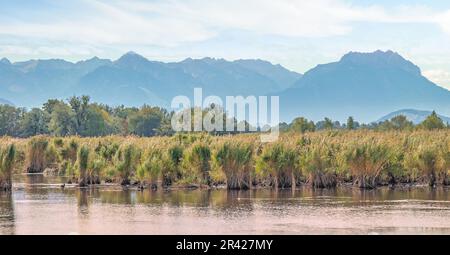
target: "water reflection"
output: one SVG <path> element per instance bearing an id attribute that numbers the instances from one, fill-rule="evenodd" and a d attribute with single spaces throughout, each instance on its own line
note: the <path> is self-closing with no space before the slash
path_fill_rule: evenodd
<path id="1" fill-rule="evenodd" d="M 78 208 L 79 213 L 83 215 L 88 215 L 88 193 L 90 193 L 90 191 L 86 189 L 81 189 L 76 192 Z"/>
<path id="2" fill-rule="evenodd" d="M 351 188 L 323 189 L 313 189 L 306 187 L 299 187 L 295 190 L 277 190 L 260 189 L 247 191 L 199 190 L 150 191 L 124 190 L 116 186 L 97 187 L 81 189 L 68 186 L 62 188 L 60 184 L 66 182 L 62 177 L 45 177 L 41 175 L 20 175 L 15 177 L 13 193 L 4 193 L 0 195 L 0 233 L 18 234 L 29 233 L 37 234 L 41 233 L 60 234 L 75 233 L 94 234 L 102 233 L 109 234 L 219 234 L 255 234 L 280 233 L 323 234 L 365 234 L 374 231 L 388 233 L 450 233 L 450 198 L 448 189 L 440 188 L 431 190 L 427 187 L 420 188 L 395 190 L 384 188 L 373 190 L 363 190 Z"/>
<path id="3" fill-rule="evenodd" d="M 15 234 L 15 227 L 14 206 L 13 197 L 11 193 L 9 192 L 4 192 L 0 191 L 0 234 Z"/>

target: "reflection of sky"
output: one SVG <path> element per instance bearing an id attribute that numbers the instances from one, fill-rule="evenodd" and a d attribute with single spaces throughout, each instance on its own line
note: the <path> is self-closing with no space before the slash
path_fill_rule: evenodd
<path id="1" fill-rule="evenodd" d="M 348 51 L 373 51 L 377 49 L 396 51 L 421 67 L 426 76 L 443 86 L 450 87 L 450 3 L 446 1 L 400 0 L 393 4 L 389 1 L 346 0 L 292 1 L 249 0 L 245 1 L 232 0 L 226 1 L 175 0 L 129 1 L 57 1 L 47 0 L 29 1 L 0 1 L 0 57 L 6 57 L 14 61 L 36 58 L 62 58 L 73 61 L 96 56 L 115 59 L 131 49 L 153 60 L 176 61 L 189 57 L 198 58 L 207 56 L 230 59 L 247 58 L 259 58 L 266 59 L 302 73 L 318 64 L 337 60 Z"/>

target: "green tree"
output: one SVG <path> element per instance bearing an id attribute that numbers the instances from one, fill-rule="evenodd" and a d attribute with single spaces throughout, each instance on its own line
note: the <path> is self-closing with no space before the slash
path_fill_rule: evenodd
<path id="1" fill-rule="evenodd" d="M 103 109 L 97 105 L 93 104 L 88 106 L 85 119 L 82 124 L 83 127 L 79 134 L 83 136 L 101 136 L 105 135 L 112 134 L 115 129 L 111 126 L 110 121 L 111 117 L 108 112 Z"/>
<path id="2" fill-rule="evenodd" d="M 294 119 L 290 125 L 290 130 L 297 132 L 304 133 L 309 131 L 311 132 L 315 131 L 315 126 L 314 122 L 310 121 L 303 117 L 299 117 L 299 118 Z"/>
<path id="3" fill-rule="evenodd" d="M 160 133 L 161 124 L 166 122 L 165 119 L 168 118 L 167 111 L 161 108 L 157 107 L 144 106 L 137 112 L 132 114 L 129 118 L 128 124 L 130 132 L 136 135 L 141 136 L 152 136 Z"/>
<path id="4" fill-rule="evenodd" d="M 391 117 L 390 123 L 392 128 L 396 130 L 405 130 L 412 129 L 413 127 L 413 122 L 409 121 L 408 120 L 405 115 L 399 115 L 392 118 Z"/>
<path id="5" fill-rule="evenodd" d="M 48 124 L 50 119 L 50 115 L 45 111 L 42 110 L 38 108 L 34 108 L 29 112 L 25 113 L 24 117 L 21 122 L 20 127 L 21 125 L 21 136 L 26 137 L 38 135 L 43 134 L 48 134 L 49 132 Z"/>
<path id="6" fill-rule="evenodd" d="M 62 136 L 75 135 L 77 131 L 76 118 L 74 113 L 70 107 L 64 103 L 60 102 L 60 103 L 53 106 L 50 122 L 49 125 L 49 129 L 51 133 L 58 136 Z"/>
<path id="7" fill-rule="evenodd" d="M 84 96 L 78 97 L 72 96 L 74 97 L 69 98 L 69 104 L 75 114 L 76 126 L 77 133 L 82 135 L 85 132 L 87 119 L 88 117 L 88 113 L 90 97 L 88 96 Z"/>
<path id="8" fill-rule="evenodd" d="M 50 99 L 45 103 L 43 105 L 43 110 L 47 112 L 48 114 L 52 114 L 54 110 L 54 109 L 62 104 L 64 104 L 64 102 L 56 99 Z"/>
<path id="9" fill-rule="evenodd" d="M 432 114 L 427 117 L 419 126 L 419 128 L 422 128 L 428 130 L 441 129 L 445 128 L 445 126 L 441 118 L 440 119 L 434 110 L 432 113 Z"/>
<path id="10" fill-rule="evenodd" d="M 17 136 L 20 125 L 20 120 L 22 119 L 23 115 L 25 112 L 25 110 L 21 108 L 16 108 L 12 106 L 6 105 L 0 105 L 0 136 L 6 135 L 13 136 Z"/>
<path id="11" fill-rule="evenodd" d="M 348 130 L 354 130 L 356 128 L 355 125 L 354 119 L 351 115 L 350 118 L 349 116 L 347 120 L 347 124 L 346 126 Z"/>
<path id="12" fill-rule="evenodd" d="M 324 129 L 328 130 L 332 130 L 334 126 L 334 125 L 331 119 L 330 119 L 326 117 L 324 120 Z"/>

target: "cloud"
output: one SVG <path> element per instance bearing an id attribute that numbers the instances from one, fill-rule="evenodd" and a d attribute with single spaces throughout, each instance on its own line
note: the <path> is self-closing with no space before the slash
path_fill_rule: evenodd
<path id="1" fill-rule="evenodd" d="M 450 10 L 448 10 L 444 12 L 437 15 L 435 18 L 436 23 L 438 23 L 442 29 L 446 32 L 450 34 Z"/>
<path id="2" fill-rule="evenodd" d="M 185 43 L 203 41 L 214 38 L 227 31 L 236 30 L 263 35 L 269 35 L 291 37 L 325 37 L 350 34 L 354 22 L 421 22 L 437 24 L 450 33 L 450 11 L 437 13 L 423 6 L 403 6 L 389 11 L 380 6 L 366 6 L 362 7 L 335 0 L 298 1 L 290 0 L 248 0 L 244 1 L 232 0 L 223 1 L 213 0 L 209 1 L 199 0 L 161 0 L 147 1 L 135 0 L 125 1 L 88 0 L 80 2 L 77 9 L 67 11 L 62 4 L 54 13 L 44 12 L 39 17 L 17 19 L 11 18 L 0 22 L 0 36 L 13 36 L 71 43 L 79 43 L 95 45 L 143 45 L 167 47 L 179 45 Z"/>
<path id="3" fill-rule="evenodd" d="M 432 69 L 434 70 L 429 70 L 423 71 L 423 75 L 432 81 L 441 86 L 450 90 L 450 72 L 442 69 Z"/>
<path id="4" fill-rule="evenodd" d="M 35 38 L 52 42 L 80 43 L 98 45 L 144 44 L 151 45 L 160 45 L 169 46 L 173 44 L 187 42 L 204 40 L 213 36 L 213 32 L 207 30 L 199 24 L 186 22 L 173 15 L 169 16 L 164 16 L 156 14 L 144 14 L 121 9 L 119 4 L 114 4 L 98 1 L 84 1 L 79 10 L 74 10 L 79 13 L 77 18 L 69 17 L 65 18 L 64 14 L 69 10 L 59 9 L 60 13 L 54 17 L 42 16 L 39 22 L 23 20 L 14 20 L 0 23 L 0 35 L 27 38 Z"/>
<path id="5" fill-rule="evenodd" d="M 181 19 L 186 24 L 196 24 L 210 31 L 241 30 L 260 34 L 296 37 L 320 37 L 346 34 L 352 31 L 349 21 L 370 18 L 375 21 L 383 12 L 377 7 L 358 8 L 333 0 L 300 1 L 286 0 L 275 1 L 265 0 L 252 0 L 240 1 L 236 0 L 218 1 L 187 0 L 183 1 L 160 1 L 146 2 L 133 0 L 125 3 L 119 1 L 121 8 L 131 11 L 142 13 L 151 13 L 175 19 Z"/>

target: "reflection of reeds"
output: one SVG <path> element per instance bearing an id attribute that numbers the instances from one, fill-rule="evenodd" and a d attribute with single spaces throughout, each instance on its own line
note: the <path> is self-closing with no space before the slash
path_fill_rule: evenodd
<path id="1" fill-rule="evenodd" d="M 0 216 L 1 214 L 0 221 L 0 225 L 1 227 L 0 231 L 0 235 L 14 235 L 15 233 L 15 223 L 16 225 L 15 216 L 14 205 L 13 196 L 12 192 L 1 192 L 1 189 L 0 191 Z"/>

